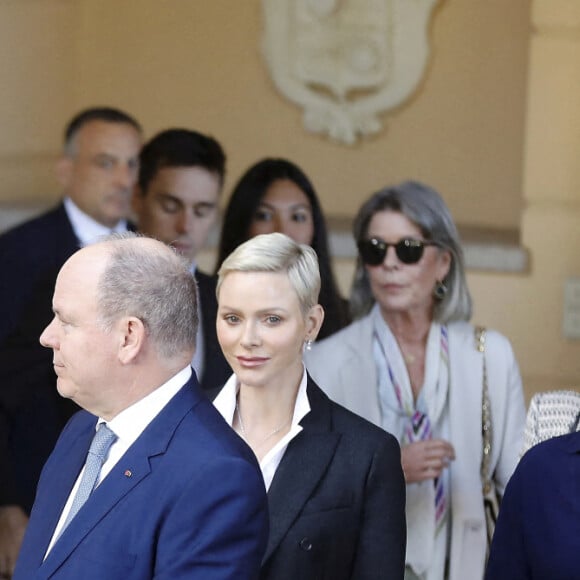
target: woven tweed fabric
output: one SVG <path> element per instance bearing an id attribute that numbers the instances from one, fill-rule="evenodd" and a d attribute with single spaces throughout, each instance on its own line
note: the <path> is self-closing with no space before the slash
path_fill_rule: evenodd
<path id="1" fill-rule="evenodd" d="M 566 434 L 576 430 L 580 430 L 580 425 L 578 420 L 580 412 L 580 391 L 565 390 L 567 391 L 554 391 L 539 393 L 532 397 L 528 411 L 524 436 L 524 447 L 522 451 L 522 455 L 531 447 L 550 438 Z"/>

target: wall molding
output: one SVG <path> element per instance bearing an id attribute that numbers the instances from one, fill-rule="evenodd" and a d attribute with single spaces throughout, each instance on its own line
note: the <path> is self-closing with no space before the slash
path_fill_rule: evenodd
<path id="1" fill-rule="evenodd" d="M 511 230 L 464 226 L 459 227 L 467 269 L 472 270 L 523 274 L 529 272 L 529 252 L 519 244 L 519 232 Z M 339 217 L 329 217 L 328 222 L 330 252 L 335 259 L 355 259 L 358 253 L 351 232 L 351 219 Z M 51 201 L 16 203 L 0 202 L 0 232 L 41 213 L 56 203 L 54 199 Z M 209 239 L 208 250 L 215 252 L 219 239 L 219 227 L 214 229 Z"/>

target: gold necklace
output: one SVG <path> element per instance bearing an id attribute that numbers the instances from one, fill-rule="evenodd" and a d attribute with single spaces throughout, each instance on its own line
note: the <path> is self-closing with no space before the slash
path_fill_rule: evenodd
<path id="1" fill-rule="evenodd" d="M 255 444 L 255 449 L 258 449 L 272 437 L 281 431 L 290 421 L 290 419 L 287 419 L 278 427 L 273 430 L 265 437 L 260 441 Z M 249 444 L 247 437 L 245 428 L 239 408 L 237 400 L 236 402 L 235 411 L 237 413 L 240 429 L 240 433 L 243 439 Z"/>

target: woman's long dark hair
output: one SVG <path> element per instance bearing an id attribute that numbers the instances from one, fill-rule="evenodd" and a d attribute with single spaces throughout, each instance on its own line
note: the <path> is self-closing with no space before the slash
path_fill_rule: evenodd
<path id="1" fill-rule="evenodd" d="M 292 181 L 308 198 L 312 211 L 314 234 L 311 246 L 318 256 L 321 278 L 320 303 L 325 311 L 325 319 L 319 334 L 319 340 L 326 337 L 347 325 L 350 321 L 347 304 L 340 296 L 332 271 L 328 243 L 326 223 L 315 191 L 310 181 L 300 168 L 288 160 L 267 158 L 250 167 L 242 176 L 234 188 L 223 218 L 216 271 L 228 255 L 241 244 L 249 239 L 249 230 L 256 211 L 270 186 L 276 181 L 286 179 Z"/>

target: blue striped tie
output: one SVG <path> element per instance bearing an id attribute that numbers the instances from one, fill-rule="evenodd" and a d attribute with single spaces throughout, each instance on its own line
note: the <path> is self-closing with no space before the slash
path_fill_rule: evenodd
<path id="1" fill-rule="evenodd" d="M 110 448 L 116 440 L 117 436 L 105 423 L 101 423 L 91 443 L 88 453 L 83 475 L 69 512 L 61 530 L 60 534 L 64 533 L 63 532 L 87 500 L 96 486 L 101 468 L 106 459 Z"/>

